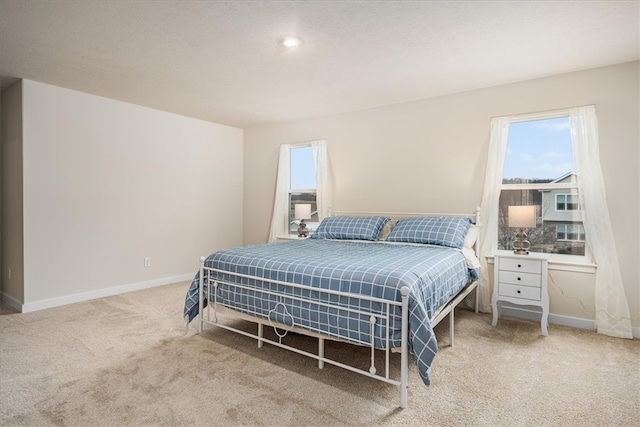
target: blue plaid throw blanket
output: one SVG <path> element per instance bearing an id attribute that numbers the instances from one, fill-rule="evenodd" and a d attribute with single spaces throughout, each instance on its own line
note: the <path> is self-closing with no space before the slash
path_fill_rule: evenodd
<path id="1" fill-rule="evenodd" d="M 252 279 L 242 279 L 242 283 L 251 286 L 252 290 L 234 289 L 219 285 L 216 296 L 218 301 L 239 311 L 313 330 L 320 330 L 329 335 L 362 344 L 371 344 L 369 315 L 346 314 L 337 307 L 350 307 L 363 303 L 352 298 L 321 295 L 313 289 L 329 289 L 390 300 L 401 301 L 400 289 L 404 286 L 409 287 L 409 350 L 425 384 L 430 385 L 430 367 L 438 347 L 430 322 L 433 313 L 468 283 L 472 276 L 472 271 L 468 269 L 464 255 L 457 249 L 425 245 L 412 245 L 312 239 L 248 246 L 216 252 L 206 259 L 205 266 L 225 271 L 309 286 L 307 290 L 293 289 Z M 390 327 L 389 340 L 392 348 L 401 346 L 401 307 L 393 307 L 389 324 L 379 322 L 375 325 L 374 344 L 377 348 L 383 348 L 387 339 L 386 327 Z M 191 321 L 198 314 L 198 291 L 199 273 L 197 273 L 185 297 L 184 314 Z M 260 289 L 282 292 L 288 309 L 282 313 L 282 298 L 260 293 Z M 306 297 L 310 303 L 286 299 L 286 294 Z M 380 304 L 367 302 L 365 309 L 373 311 L 381 310 Z M 232 280 L 228 274 L 215 273 L 218 280 Z M 329 301 L 337 308 L 327 307 L 312 301 Z"/>

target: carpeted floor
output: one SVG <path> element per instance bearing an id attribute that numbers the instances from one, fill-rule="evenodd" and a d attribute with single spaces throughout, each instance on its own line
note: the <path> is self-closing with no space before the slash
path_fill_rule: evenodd
<path id="1" fill-rule="evenodd" d="M 314 360 L 270 346 L 258 349 L 254 340 L 219 329 L 208 328 L 202 336 L 184 329 L 181 317 L 183 298 L 189 283 L 181 283 L 27 314 L 3 310 L 0 319 L 0 424 L 4 426 L 111 426 L 300 425 L 535 426 L 640 426 L 640 341 L 609 338 L 587 331 L 551 325 L 548 338 L 540 335 L 539 323 L 502 318 L 497 328 L 490 327 L 490 316 L 459 309 L 456 313 L 456 347 L 448 347 L 448 320 L 436 327 L 441 349 L 433 366 L 433 385 L 424 387 L 412 363 L 410 369 L 409 409 L 398 409 L 398 388 L 331 366 L 319 371 Z M 327 345 L 327 354 L 367 367 L 369 353 L 366 349 L 333 342 Z M 315 352 L 316 341 L 296 334 L 287 340 Z M 399 357 L 394 355 L 392 371 L 399 371 Z M 243 327 L 254 329 L 253 325 L 241 321 L 230 321 Z"/>

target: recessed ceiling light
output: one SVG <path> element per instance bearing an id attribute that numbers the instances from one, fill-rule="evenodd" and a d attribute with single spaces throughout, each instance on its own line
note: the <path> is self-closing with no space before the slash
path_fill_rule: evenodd
<path id="1" fill-rule="evenodd" d="M 302 43 L 301 39 L 298 38 L 293 36 L 286 36 L 281 39 L 280 42 L 281 45 L 287 48 L 294 48 L 299 47 Z"/>

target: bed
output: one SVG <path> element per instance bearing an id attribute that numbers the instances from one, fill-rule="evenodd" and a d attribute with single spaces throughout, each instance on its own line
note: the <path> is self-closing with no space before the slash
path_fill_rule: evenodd
<path id="1" fill-rule="evenodd" d="M 329 363 L 400 387 L 400 407 L 407 408 L 408 358 L 414 360 L 424 384 L 431 383 L 431 363 L 439 348 L 432 328 L 445 317 L 450 315 L 450 345 L 454 345 L 454 311 L 456 306 L 477 287 L 478 271 L 477 210 L 473 215 L 379 214 L 345 212 L 326 218 L 310 238 L 276 242 L 222 250 L 200 260 L 200 267 L 185 297 L 184 315 L 186 326 L 196 317 L 199 333 L 207 323 L 255 338 L 259 347 L 266 343 L 317 359 L 319 368 Z M 324 357 L 324 339 L 343 341 L 371 348 L 371 363 L 367 370 Z M 290 331 L 318 337 L 318 348 L 315 354 L 288 345 L 284 339 Z M 229 315 L 257 322 L 257 332 L 253 334 L 218 321 L 219 317 Z M 401 359 L 400 379 L 389 375 L 390 353 L 398 351 Z M 264 326 L 273 327 L 278 338 L 270 339 L 264 337 Z M 376 350 L 382 350 L 383 362 L 376 360 Z"/>

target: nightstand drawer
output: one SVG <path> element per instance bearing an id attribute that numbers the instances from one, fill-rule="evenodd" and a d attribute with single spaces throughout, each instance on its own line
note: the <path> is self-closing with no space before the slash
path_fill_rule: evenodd
<path id="1" fill-rule="evenodd" d="M 499 286 L 499 296 L 505 296 L 515 298 L 519 298 L 537 301 L 540 301 L 541 297 L 541 291 L 539 287 L 534 287 L 522 286 L 500 283 Z"/>
<path id="2" fill-rule="evenodd" d="M 537 260 L 520 259 L 504 258 L 500 258 L 500 270 L 519 271 L 523 272 L 528 273 L 540 274 L 542 270 L 542 265 L 541 261 Z"/>
<path id="3" fill-rule="evenodd" d="M 521 272 L 505 271 L 499 270 L 499 282 L 512 284 L 539 288 L 541 285 L 541 275 L 537 274 L 525 273 Z"/>

